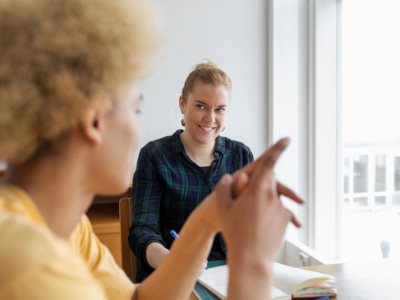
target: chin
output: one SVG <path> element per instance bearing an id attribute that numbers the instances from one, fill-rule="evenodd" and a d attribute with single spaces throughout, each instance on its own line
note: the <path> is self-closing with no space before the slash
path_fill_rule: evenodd
<path id="1" fill-rule="evenodd" d="M 214 133 L 213 135 L 200 138 L 199 141 L 203 143 L 203 144 L 207 144 L 211 142 L 214 142 L 215 140 L 218 136 L 218 134 Z"/>

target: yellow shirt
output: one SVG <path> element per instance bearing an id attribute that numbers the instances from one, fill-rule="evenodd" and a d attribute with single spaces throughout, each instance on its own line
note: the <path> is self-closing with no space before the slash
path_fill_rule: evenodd
<path id="1" fill-rule="evenodd" d="M 81 300 L 108 299 L 124 300 L 131 298 L 134 290 L 134 285 L 116 263 L 108 250 L 97 238 L 86 215 L 82 216 L 81 220 L 67 241 L 59 238 L 51 232 L 31 199 L 23 190 L 11 185 L 0 185 L 0 299 L 34 299 Z"/>

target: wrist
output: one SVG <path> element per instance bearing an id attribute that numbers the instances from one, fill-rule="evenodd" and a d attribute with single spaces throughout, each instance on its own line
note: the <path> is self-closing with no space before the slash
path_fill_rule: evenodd
<path id="1" fill-rule="evenodd" d="M 187 221 L 186 222 L 190 221 L 194 223 L 192 224 L 197 224 L 196 226 L 200 228 L 206 235 L 212 236 L 214 237 L 217 233 L 218 231 L 215 225 L 215 221 L 212 217 L 210 212 L 205 205 L 204 206 L 203 203 L 195 209 L 189 217 Z"/>
<path id="2" fill-rule="evenodd" d="M 244 250 L 235 254 L 235 252 L 228 251 L 229 279 L 228 294 L 230 299 L 269 299 L 270 295 L 273 278 L 273 265 L 272 261 L 266 261 L 256 256 L 249 251 Z"/>
<path id="3" fill-rule="evenodd" d="M 229 266 L 229 268 L 234 270 L 236 269 L 241 272 L 245 271 L 255 273 L 259 275 L 264 277 L 269 276 L 273 273 L 273 264 L 272 260 L 266 260 L 259 256 L 255 255 L 249 251 L 243 250 L 235 254 L 235 250 L 231 249 L 230 248 L 227 254 L 227 259 Z"/>

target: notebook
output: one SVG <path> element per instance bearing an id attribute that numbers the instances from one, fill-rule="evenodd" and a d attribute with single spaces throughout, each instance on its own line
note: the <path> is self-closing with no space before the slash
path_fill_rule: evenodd
<path id="1" fill-rule="evenodd" d="M 274 263 L 273 267 L 274 271 L 274 279 L 271 291 L 271 299 L 276 300 L 289 300 L 293 297 L 297 299 L 306 298 L 317 298 L 325 296 L 336 296 L 337 293 L 335 285 L 335 280 L 333 276 L 326 274 L 292 267 L 277 263 Z M 220 299 L 225 299 L 227 295 L 229 271 L 228 264 L 205 270 L 202 275 L 198 278 L 198 282 L 206 288 Z"/>

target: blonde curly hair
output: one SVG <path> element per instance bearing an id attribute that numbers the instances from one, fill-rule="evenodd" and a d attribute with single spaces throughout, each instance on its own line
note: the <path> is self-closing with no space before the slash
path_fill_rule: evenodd
<path id="1" fill-rule="evenodd" d="M 128 81 L 135 80 L 143 76 L 147 70 L 150 56 L 158 47 L 159 42 L 158 29 L 153 12 L 146 0 L 1 0 L 0 5 L 0 159 L 9 163 L 21 163 L 27 160 L 45 144 L 52 144 L 78 124 L 86 110 L 93 107 L 106 110 L 111 108 L 111 99 Z"/>

